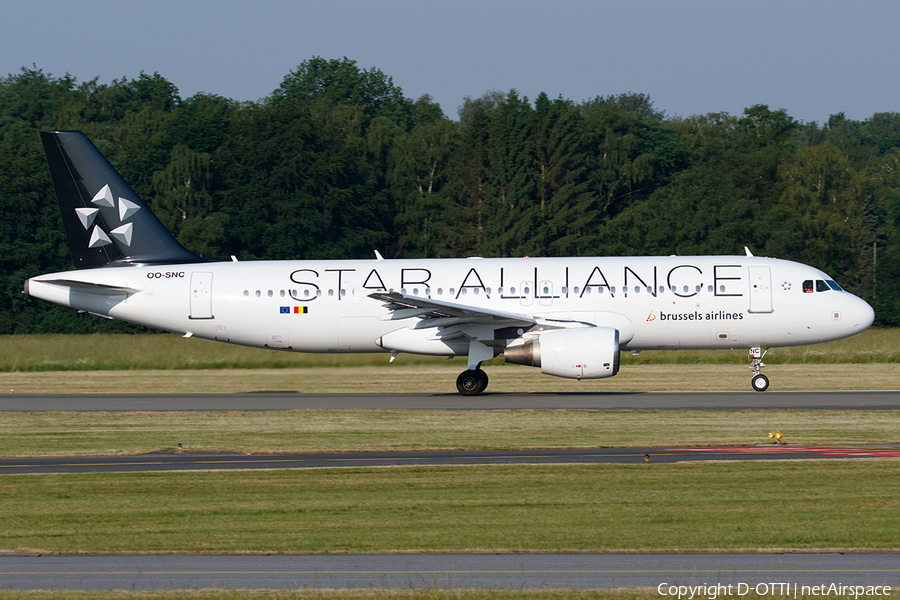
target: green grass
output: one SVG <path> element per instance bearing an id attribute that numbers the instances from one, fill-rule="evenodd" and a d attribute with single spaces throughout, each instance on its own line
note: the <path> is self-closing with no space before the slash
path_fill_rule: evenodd
<path id="1" fill-rule="evenodd" d="M 0 491 L 0 550 L 73 553 L 126 553 L 187 552 L 236 553 L 564 551 L 758 551 L 899 550 L 900 513 L 896 509 L 900 486 L 900 460 L 887 459 L 616 465 L 546 465 L 417 467 L 215 472 L 3 476 Z"/>
<path id="2" fill-rule="evenodd" d="M 458 374 L 466 366 L 448 361 L 435 365 L 407 365 L 401 358 L 387 368 L 379 366 L 330 368 L 325 367 L 281 369 L 135 370 L 29 372 L 0 372 L 0 393 L 47 394 L 190 393 L 248 393 L 277 391 L 292 393 L 374 393 L 457 394 L 455 383 Z M 487 366 L 485 370 L 490 378 L 488 393 L 546 393 L 550 394 L 671 391 L 749 391 L 750 372 L 743 362 L 729 365 L 679 365 L 669 364 L 627 365 L 613 378 L 580 381 L 543 375 L 539 369 L 519 365 Z M 890 363 L 864 364 L 770 364 L 765 371 L 771 382 L 770 391 L 803 390 L 897 390 L 900 375 L 898 365 Z"/>
<path id="3" fill-rule="evenodd" d="M 88 335 L 0 335 L 0 372 L 92 371 L 97 370 L 198 369 L 273 369 L 331 367 L 390 366 L 385 354 L 355 355 L 325 355 L 284 352 L 244 347 L 198 339 L 186 339 L 173 334 L 120 335 L 111 334 Z M 770 354 L 771 361 L 779 364 L 886 363 L 900 363 L 900 329 L 870 329 L 857 336 L 827 344 L 778 349 Z M 647 351 L 638 356 L 622 353 L 622 364 L 741 364 L 746 362 L 746 349 L 709 351 Z M 445 358 L 402 355 L 403 365 L 447 365 Z M 464 359 L 455 359 L 455 368 L 462 369 L 465 363 Z M 491 361 L 490 365 L 504 365 L 502 358 Z"/>
<path id="4" fill-rule="evenodd" d="M 649 410 L 621 411 L 544 410 L 500 411 L 420 411 L 362 410 L 311 410 L 272 412 L 5 413 L 0 417 L 0 456 L 131 454 L 174 449 L 180 443 L 188 451 L 225 451 L 263 453 L 297 452 L 547 448 L 552 447 L 601 447 L 735 445 L 769 443 L 768 431 L 780 430 L 789 444 L 900 443 L 900 411 L 778 410 L 692 411 Z"/>

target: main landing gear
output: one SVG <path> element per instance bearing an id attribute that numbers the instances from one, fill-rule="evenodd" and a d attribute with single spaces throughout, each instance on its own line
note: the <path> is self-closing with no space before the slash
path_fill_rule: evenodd
<path id="1" fill-rule="evenodd" d="M 761 374 L 761 368 L 767 366 L 761 360 L 767 352 L 767 349 L 763 351 L 760 347 L 751 347 L 749 350 L 749 359 L 751 362 L 750 370 L 755 373 L 751 380 L 751 385 L 754 390 L 760 392 L 766 391 L 769 386 L 769 381 L 767 377 Z"/>
<path id="2" fill-rule="evenodd" d="M 460 394 L 464 396 L 474 396 L 483 392 L 486 388 L 488 384 L 488 376 L 482 369 L 476 368 L 477 369 L 464 371 L 457 377 L 457 388 Z"/>

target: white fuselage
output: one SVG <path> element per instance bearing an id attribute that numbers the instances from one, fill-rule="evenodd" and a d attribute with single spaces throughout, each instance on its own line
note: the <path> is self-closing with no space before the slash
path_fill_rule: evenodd
<path id="1" fill-rule="evenodd" d="M 158 266 L 109 267 L 43 275 L 28 280 L 29 295 L 85 311 L 156 328 L 239 344 L 305 352 L 409 352 L 441 355 L 466 354 L 468 345 L 434 339 L 435 327 L 424 328 L 415 311 L 391 311 L 369 293 L 389 291 L 486 310 L 527 315 L 548 321 L 575 322 L 618 329 L 621 350 L 794 346 L 835 340 L 861 332 L 875 318 L 869 304 L 849 293 L 820 284 L 831 279 L 817 269 L 790 261 L 748 256 L 672 257 L 457 259 L 225 262 Z M 495 339 L 511 342 L 524 333 L 522 329 L 497 330 Z M 812 281 L 812 291 L 804 291 L 804 282 Z"/>

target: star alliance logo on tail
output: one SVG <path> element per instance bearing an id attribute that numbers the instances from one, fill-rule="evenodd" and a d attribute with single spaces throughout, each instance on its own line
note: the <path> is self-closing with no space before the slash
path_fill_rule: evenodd
<path id="1" fill-rule="evenodd" d="M 75 208 L 79 220 L 87 231 L 93 225 L 88 248 L 97 248 L 108 245 L 113 244 L 110 235 L 127 248 L 131 245 L 133 234 L 133 223 L 123 223 L 128 218 L 137 213 L 141 207 L 137 204 L 127 199 L 118 197 L 118 206 L 108 184 L 95 194 L 91 202 L 98 207 L 118 208 L 118 215 L 121 225 L 109 231 L 109 235 L 97 224 L 93 224 L 101 208 Z"/>

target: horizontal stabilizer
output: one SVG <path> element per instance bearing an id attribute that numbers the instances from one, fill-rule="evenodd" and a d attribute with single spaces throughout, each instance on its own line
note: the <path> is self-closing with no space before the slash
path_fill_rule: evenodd
<path id="1" fill-rule="evenodd" d="M 83 293 L 95 293 L 99 294 L 122 293 L 131 294 L 143 291 L 139 288 L 135 288 L 130 286 L 122 286 L 64 279 L 41 279 L 36 281 L 45 284 L 68 288 Z"/>

